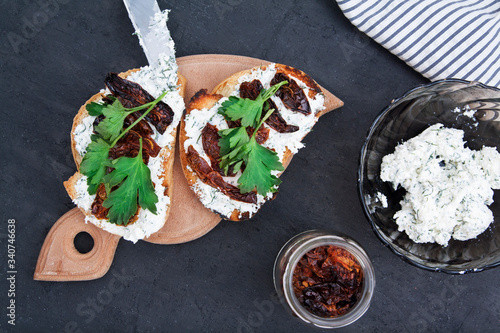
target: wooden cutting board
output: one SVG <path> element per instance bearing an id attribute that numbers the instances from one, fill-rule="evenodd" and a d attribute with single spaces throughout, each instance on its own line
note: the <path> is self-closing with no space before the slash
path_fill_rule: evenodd
<path id="1" fill-rule="evenodd" d="M 39 255 L 34 275 L 34 280 L 53 281 L 77 281 L 97 279 L 106 274 L 113 260 L 117 245 L 121 237 L 107 232 L 89 223 L 84 223 L 84 216 L 78 208 L 74 208 L 58 219 L 47 235 Z M 174 164 L 174 185 L 171 210 L 167 221 L 161 229 L 144 240 L 156 244 L 175 244 L 184 243 L 199 238 L 214 228 L 220 221 L 220 217 L 204 207 L 199 201 L 187 184 L 182 171 L 176 148 L 176 158 Z M 210 90 L 220 82 L 234 73 L 257 66 L 269 64 L 268 61 L 243 56 L 208 54 L 181 57 L 177 59 L 179 71 L 187 80 L 185 99 L 186 105 L 197 91 L 204 88 Z M 74 239 L 80 232 L 87 232 L 94 239 L 94 246 L 88 253 L 82 254 L 75 248 Z M 326 110 L 330 111 L 342 106 L 343 102 L 321 86 L 325 97 Z"/>

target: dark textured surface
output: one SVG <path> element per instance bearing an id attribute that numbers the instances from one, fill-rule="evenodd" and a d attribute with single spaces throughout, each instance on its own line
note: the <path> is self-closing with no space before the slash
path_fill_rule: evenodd
<path id="1" fill-rule="evenodd" d="M 56 220 L 73 206 L 61 183 L 76 171 L 71 155 L 69 135 L 73 116 L 84 101 L 103 87 L 103 77 L 109 71 L 121 71 L 145 65 L 146 61 L 121 1 L 78 1 L 74 0 L 12 1 L 0 0 L 1 156 L 1 219 L 0 332 L 103 332 L 224 331 L 301 332 L 318 330 L 303 325 L 287 313 L 282 306 L 273 303 L 272 267 L 275 256 L 285 242 L 299 232 L 314 228 L 334 228 L 358 240 L 366 249 L 374 263 L 377 280 L 376 290 L 371 307 L 360 320 L 339 332 L 469 332 L 473 331 L 496 332 L 500 330 L 500 280 L 497 269 L 461 276 L 453 276 L 421 270 L 402 261 L 380 243 L 363 214 L 356 190 L 358 159 L 367 129 L 378 112 L 394 98 L 426 80 L 388 52 L 356 30 L 332 0 L 295 1 L 281 0 L 160 1 L 160 8 L 172 8 L 169 26 L 180 56 L 207 53 L 223 53 L 249 56 L 289 64 L 305 71 L 346 103 L 343 108 L 325 116 L 305 140 L 307 147 L 298 154 L 283 177 L 284 182 L 276 200 L 267 204 L 253 220 L 241 223 L 222 222 L 206 236 L 186 244 L 165 246 L 120 240 L 113 264 L 107 275 L 96 281 L 64 283 L 39 282 L 32 279 L 39 251 L 47 233 Z M 16 326 L 7 324 L 7 219 L 16 219 Z"/>

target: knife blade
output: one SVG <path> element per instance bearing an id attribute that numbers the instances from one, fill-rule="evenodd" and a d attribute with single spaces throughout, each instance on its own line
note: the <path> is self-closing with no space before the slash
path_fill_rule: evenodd
<path id="1" fill-rule="evenodd" d="M 166 24 L 168 14 L 168 10 L 162 12 L 156 0 L 123 0 L 139 40 L 141 46 L 147 58 L 149 65 L 153 67 L 158 67 L 161 61 L 166 61 L 173 57 L 175 60 L 175 54 L 173 42 L 169 31 Z"/>

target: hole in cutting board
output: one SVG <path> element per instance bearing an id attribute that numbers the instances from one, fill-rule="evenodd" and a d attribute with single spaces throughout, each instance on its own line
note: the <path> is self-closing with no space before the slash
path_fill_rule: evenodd
<path id="1" fill-rule="evenodd" d="M 82 231 L 75 236 L 74 241 L 74 245 L 77 251 L 82 254 L 85 254 L 89 252 L 93 249 L 94 245 L 94 240 L 92 236 L 88 233 L 84 231 Z"/>

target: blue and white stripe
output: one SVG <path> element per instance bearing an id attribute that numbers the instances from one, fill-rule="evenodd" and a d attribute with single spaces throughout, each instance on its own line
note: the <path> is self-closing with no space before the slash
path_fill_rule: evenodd
<path id="1" fill-rule="evenodd" d="M 481 82 L 488 85 L 500 87 L 500 0 L 337 0 L 338 4 L 348 19 L 358 28 L 430 80 L 449 78 L 457 78 Z"/>

